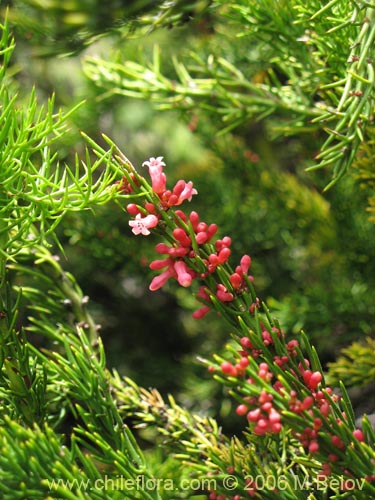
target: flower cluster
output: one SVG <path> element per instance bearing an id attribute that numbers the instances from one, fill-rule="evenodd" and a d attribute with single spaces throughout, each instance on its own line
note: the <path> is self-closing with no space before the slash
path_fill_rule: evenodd
<path id="1" fill-rule="evenodd" d="M 157 157 L 144 162 L 151 178 L 151 188 L 142 177 L 132 171 L 120 185 L 123 192 L 131 195 L 133 189 L 147 195 L 143 206 L 132 203 L 127 206 L 127 211 L 135 217 L 129 223 L 134 234 L 148 235 L 153 228 L 160 231 L 167 241 L 156 244 L 155 251 L 163 257 L 150 262 L 150 269 L 161 272 L 152 279 L 149 289 L 153 291 L 160 289 L 173 277 L 181 287 L 189 287 L 194 280 L 200 281 L 197 298 L 203 305 L 192 314 L 195 319 L 202 319 L 211 309 L 219 312 L 233 327 L 240 348 L 235 353 L 233 362 L 221 358 L 219 364 L 208 366 L 222 382 L 235 388 L 234 393 L 239 400 L 236 410 L 237 415 L 245 417 L 254 435 L 279 435 L 285 428 L 297 440 L 306 452 L 321 461 L 321 476 L 328 476 L 337 471 L 350 476 L 351 472 L 343 464 L 343 454 L 362 443 L 366 444 L 366 434 L 348 421 L 347 416 L 341 409 L 341 400 L 330 387 L 326 387 L 319 363 L 310 346 L 307 360 L 303 354 L 298 339 L 287 340 L 277 323 L 272 320 L 264 303 L 256 296 L 253 286 L 253 277 L 249 275 L 251 257 L 245 254 L 233 271 L 229 264 L 232 240 L 228 236 L 214 240 L 218 226 L 201 221 L 197 212 L 186 213 L 179 207 L 185 200 L 190 201 L 197 192 L 191 181 L 178 181 L 172 190 L 168 190 L 163 158 Z M 249 483 L 246 488 L 247 496 L 254 496 L 257 490 Z M 215 492 L 211 492 L 210 498 L 217 500 L 226 497 Z M 366 481 L 373 481 L 374 477 L 369 473 Z M 351 431 L 341 432 L 341 427 Z M 241 498 L 234 494 L 233 499 Z"/>
<path id="2" fill-rule="evenodd" d="M 211 243 L 218 229 L 216 224 L 208 224 L 200 220 L 199 214 L 192 210 L 188 215 L 180 209 L 173 210 L 173 216 L 167 219 L 174 226 L 170 230 L 171 242 L 156 244 L 155 251 L 165 257 L 150 262 L 150 269 L 161 272 L 152 281 L 149 287 L 151 291 L 156 291 L 165 285 L 173 277 L 182 287 L 189 287 L 194 279 L 205 279 L 211 274 L 215 273 L 219 267 L 227 263 L 231 253 L 231 238 L 226 236 Z M 152 193 L 154 198 L 145 202 L 142 206 L 133 203 L 127 204 L 127 212 L 135 217 L 129 223 L 134 235 L 150 235 L 150 229 L 156 228 L 160 221 L 170 208 L 180 206 L 185 200 L 190 201 L 197 192 L 191 181 L 179 180 L 171 191 L 167 189 L 167 179 L 162 167 L 166 167 L 162 157 L 151 158 L 142 165 L 148 167 L 151 182 Z M 247 284 L 254 279 L 248 273 L 251 263 L 251 259 L 248 255 L 244 255 L 235 270 L 230 274 L 226 284 L 220 282 L 216 283 L 216 289 L 212 290 L 206 286 L 201 286 L 196 297 L 205 304 L 192 315 L 196 319 L 200 319 L 211 310 L 213 297 L 224 303 L 231 302 L 249 288 Z M 131 194 L 134 186 L 139 186 L 140 182 L 133 172 L 131 177 L 123 179 L 119 188 L 126 194 Z"/>
<path id="3" fill-rule="evenodd" d="M 160 200 L 160 208 L 165 210 L 170 207 L 181 205 L 185 199 L 191 201 L 193 195 L 197 193 L 191 181 L 187 183 L 182 180 L 178 181 L 172 191 L 166 190 L 166 176 L 162 169 L 166 164 L 162 161 L 162 157 L 156 157 L 144 162 L 143 165 L 148 167 L 151 179 L 153 192 L 159 196 Z M 126 209 L 130 214 L 135 215 L 135 220 L 129 222 L 134 234 L 139 234 L 146 235 L 150 234 L 149 229 L 155 228 L 159 221 L 160 215 L 156 215 L 156 208 L 153 203 L 148 203 L 142 208 L 135 204 L 129 204 Z M 120 182 L 119 188 L 126 194 L 131 194 L 134 185 L 139 185 L 133 172 L 129 179 L 125 178 Z"/>
<path id="4" fill-rule="evenodd" d="M 272 434 L 279 434 L 283 426 L 292 427 L 294 437 L 297 438 L 308 454 L 316 455 L 323 446 L 325 458 L 320 475 L 326 477 L 332 473 L 334 464 L 339 461 L 340 453 L 344 453 L 348 445 L 353 446 L 353 441 L 364 442 L 366 437 L 361 429 L 354 429 L 349 442 L 342 437 L 339 429 L 347 419 L 345 412 L 341 412 L 341 419 L 335 416 L 336 404 L 340 399 L 330 387 L 321 387 L 323 377 L 321 371 L 311 371 L 309 360 L 305 359 L 297 364 L 296 359 L 298 355 L 298 341 L 294 339 L 286 343 L 287 354 L 280 356 L 275 355 L 273 363 L 262 361 L 255 365 L 250 362 L 262 355 L 262 349 L 254 349 L 249 337 L 244 336 L 239 340 L 241 348 L 235 363 L 224 361 L 220 364 L 220 371 L 225 376 L 235 378 L 241 382 L 242 402 L 236 406 L 236 415 L 245 416 L 252 428 L 253 433 L 257 435 Z M 261 336 L 265 345 L 272 346 L 273 342 L 269 342 L 269 333 L 264 330 Z M 284 384 L 280 376 L 280 370 L 293 376 L 288 378 L 289 382 Z M 290 418 L 291 414 L 303 417 L 298 421 Z M 350 475 L 348 469 L 342 471 Z M 279 338 L 284 337 L 279 331 Z"/>
<path id="5" fill-rule="evenodd" d="M 190 286 L 193 279 L 203 276 L 189 265 L 184 259 L 193 259 L 197 256 L 193 246 L 199 246 L 209 242 L 217 230 L 217 226 L 213 224 L 209 226 L 205 223 L 199 221 L 199 217 L 197 213 L 193 211 L 187 216 L 180 210 L 176 210 L 176 227 L 172 230 L 173 244 L 169 245 L 162 243 L 156 245 L 155 250 L 162 255 L 168 255 L 163 259 L 153 261 L 150 265 L 150 269 L 157 270 L 165 269 L 161 274 L 153 279 L 150 285 L 150 290 L 154 291 L 160 288 L 173 276 L 181 286 L 186 287 Z"/>

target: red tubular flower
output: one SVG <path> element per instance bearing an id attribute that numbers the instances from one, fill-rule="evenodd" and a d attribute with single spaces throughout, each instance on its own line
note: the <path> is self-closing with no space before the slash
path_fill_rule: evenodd
<path id="1" fill-rule="evenodd" d="M 227 375 L 236 377 L 237 375 L 237 369 L 229 362 L 226 361 L 221 364 L 221 369 L 223 373 Z"/>
<path id="2" fill-rule="evenodd" d="M 211 311 L 210 307 L 206 306 L 202 306 L 204 307 L 200 308 L 193 312 L 192 316 L 193 318 L 198 320 L 203 318 L 204 317 Z"/>
<path id="3" fill-rule="evenodd" d="M 353 435 L 358 441 L 363 442 L 365 441 L 363 431 L 359 429 L 355 429 L 353 432 Z"/>
<path id="4" fill-rule="evenodd" d="M 218 229 L 218 228 L 217 224 L 213 223 L 214 224 L 210 224 L 207 229 L 207 232 L 209 240 L 215 235 Z"/>
<path id="5" fill-rule="evenodd" d="M 155 247 L 155 249 L 158 253 L 163 254 L 169 254 L 171 249 L 171 247 L 170 247 L 164 243 L 158 243 Z"/>
<path id="6" fill-rule="evenodd" d="M 153 214 L 157 213 L 156 212 L 156 209 L 154 204 L 149 202 L 146 202 L 144 206 L 148 213 Z"/>
<path id="7" fill-rule="evenodd" d="M 253 347 L 253 345 L 251 341 L 248 337 L 242 337 L 240 340 L 240 342 L 241 346 L 245 349 L 252 349 Z"/>
<path id="8" fill-rule="evenodd" d="M 185 213 L 182 211 L 178 209 L 177 209 L 174 211 L 176 216 L 184 222 L 187 223 L 188 221 L 188 219 Z"/>
<path id="9" fill-rule="evenodd" d="M 196 295 L 204 300 L 208 302 L 210 302 L 210 296 L 209 296 L 207 287 L 203 286 L 200 286 L 199 290 Z"/>
<path id="10" fill-rule="evenodd" d="M 315 390 L 322 379 L 322 375 L 319 371 L 318 373 L 317 371 L 313 373 L 309 370 L 305 370 L 302 375 L 305 383 L 309 388 L 311 391 Z"/>
<path id="11" fill-rule="evenodd" d="M 250 256 L 245 254 L 241 259 L 240 264 L 241 269 L 243 274 L 247 274 L 249 269 L 251 265 L 251 258 Z"/>
<path id="12" fill-rule="evenodd" d="M 257 409 L 252 410 L 247 413 L 247 420 L 251 422 L 256 422 L 259 420 L 261 413 L 261 409 L 259 408 L 255 408 Z"/>
<path id="13" fill-rule="evenodd" d="M 201 319 L 208 314 L 211 310 L 209 306 L 207 305 L 206 305 L 195 311 L 192 315 L 194 319 Z M 201 286 L 198 291 L 196 295 L 198 298 L 202 299 L 206 302 L 212 303 L 210 297 L 207 292 L 207 288 L 205 286 Z"/>
<path id="14" fill-rule="evenodd" d="M 172 257 L 176 258 L 180 258 L 190 254 L 190 247 L 186 247 L 182 246 L 180 247 L 176 247 L 178 248 L 173 247 L 170 249 L 169 254 Z"/>
<path id="15" fill-rule="evenodd" d="M 221 284 L 218 284 L 217 286 L 217 290 L 216 295 L 218 299 L 222 302 L 230 302 L 234 300 L 234 296 L 232 293 L 228 292 L 225 286 Z"/>
<path id="16" fill-rule="evenodd" d="M 208 260 L 209 264 L 215 268 L 219 265 L 219 259 L 217 255 L 218 254 L 210 254 L 208 258 Z"/>
<path id="17" fill-rule="evenodd" d="M 310 443 L 308 448 L 310 453 L 314 454 L 315 453 L 319 450 L 319 445 L 317 441 L 316 440 L 312 440 Z"/>
<path id="18" fill-rule="evenodd" d="M 343 440 L 338 436 L 337 435 L 333 435 L 331 438 L 331 441 L 334 446 L 341 450 L 344 450 L 346 446 Z"/>
<path id="19" fill-rule="evenodd" d="M 241 404 L 237 406 L 236 411 L 237 415 L 242 416 L 246 415 L 248 411 L 248 406 L 244 404 Z"/>
<path id="20" fill-rule="evenodd" d="M 192 211 L 189 216 L 189 219 L 192 225 L 192 227 L 194 231 L 195 232 L 197 228 L 199 221 L 199 216 L 197 212 L 193 211 Z"/>
<path id="21" fill-rule="evenodd" d="M 190 247 L 191 245 L 191 239 L 186 233 L 184 229 L 180 228 L 177 228 L 173 230 L 173 235 L 176 239 L 182 245 L 186 247 Z"/>
<path id="22" fill-rule="evenodd" d="M 230 282 L 232 286 L 235 290 L 239 289 L 242 283 L 242 278 L 239 274 L 235 273 L 233 273 L 229 278 Z"/>
<path id="23" fill-rule="evenodd" d="M 198 245 L 201 245 L 207 242 L 209 238 L 207 233 L 202 231 L 203 232 L 198 232 L 196 235 L 196 241 Z"/>
<path id="24" fill-rule="evenodd" d="M 231 246 L 232 241 L 230 237 L 226 236 L 221 240 L 218 240 L 216 241 L 215 246 L 217 251 L 220 251 L 222 248 Z"/>
<path id="25" fill-rule="evenodd" d="M 228 247 L 223 247 L 219 252 L 218 256 L 219 264 L 223 264 L 228 261 L 231 251 Z"/>
<path id="26" fill-rule="evenodd" d="M 313 405 L 314 403 L 314 399 L 310 396 L 306 396 L 308 397 L 305 397 L 301 404 L 301 410 L 306 410 L 310 409 Z"/>
<path id="27" fill-rule="evenodd" d="M 132 203 L 130 205 L 129 203 L 126 207 L 127 212 L 132 215 L 136 215 L 140 213 L 140 209 L 139 208 L 136 204 Z"/>

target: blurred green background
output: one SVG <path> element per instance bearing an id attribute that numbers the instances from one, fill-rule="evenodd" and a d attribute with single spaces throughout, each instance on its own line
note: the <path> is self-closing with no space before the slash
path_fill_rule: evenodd
<path id="1" fill-rule="evenodd" d="M 323 188 L 329 181 L 329 172 L 305 173 L 321 143 L 321 134 L 310 131 L 276 137 L 268 130 L 267 121 L 249 120 L 223 135 L 220 117 L 210 109 L 176 102 L 175 109 L 161 109 L 149 98 L 139 99 L 112 93 L 89 79 L 83 70 L 87 56 L 117 61 L 147 62 L 157 44 L 160 48 L 164 74 L 173 79 L 172 57 L 187 58 L 192 51 L 206 58 L 210 53 L 223 57 L 242 70 L 254 81 L 262 81 L 267 52 L 263 41 L 234 36 L 235 29 L 225 16 L 225 7 L 213 9 L 210 2 L 169 2 L 169 11 L 162 2 L 138 1 L 28 1 L 2 2 L 2 10 L 7 3 L 17 45 L 13 65 L 15 84 L 25 100 L 34 85 L 42 103 L 54 92 L 58 106 L 69 107 L 84 99 L 86 103 L 74 114 L 70 133 L 61 139 L 59 154 L 61 162 L 71 162 L 75 152 L 83 152 L 80 129 L 100 142 L 102 132 L 110 136 L 137 167 L 151 156 L 164 156 L 169 185 L 181 178 L 192 180 L 199 193 L 191 204 L 205 222 L 219 224 L 220 236 L 229 235 L 233 238 L 232 263 L 236 265 L 242 254 L 249 253 L 253 260 L 252 270 L 258 295 L 266 300 L 287 333 L 295 335 L 303 328 L 315 344 L 324 365 L 337 357 L 341 348 L 353 341 L 374 335 L 375 306 L 373 296 L 375 277 L 375 250 L 374 225 L 368 220 L 366 188 L 362 190 L 354 169 L 332 189 L 323 194 Z M 154 239 L 132 236 L 124 211 L 112 204 L 92 212 L 67 216 L 60 227 L 60 238 L 66 253 L 64 267 L 73 273 L 91 300 L 93 314 L 101 326 L 109 364 L 146 387 L 155 386 L 163 393 L 173 392 L 184 405 L 202 411 L 219 411 L 224 421 L 230 410 L 230 402 L 196 359 L 222 350 L 231 332 L 214 314 L 197 323 L 190 316 L 197 305 L 191 289 L 180 289 L 172 283 L 156 293 L 147 291 L 152 274 L 147 265 L 154 257 Z"/>

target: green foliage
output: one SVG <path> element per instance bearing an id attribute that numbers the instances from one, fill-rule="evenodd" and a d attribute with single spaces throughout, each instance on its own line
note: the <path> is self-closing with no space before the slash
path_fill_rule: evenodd
<path id="1" fill-rule="evenodd" d="M 13 299 L 11 291 L 8 286 L 4 294 L 5 298 L 1 297 L 1 334 L 0 359 L 3 370 L 0 374 L 1 383 L 2 409 L 7 409 L 7 413 L 16 419 L 22 418 L 28 424 L 43 421 L 46 414 L 46 401 L 45 397 L 46 383 L 46 374 L 43 366 L 37 361 L 28 344 L 23 330 L 19 331 L 15 329 L 17 318 L 17 311 L 20 302 L 21 292 Z"/>
<path id="2" fill-rule="evenodd" d="M 374 160 L 375 152 L 375 141 L 374 130 L 370 128 L 368 140 L 362 144 L 358 154 L 354 163 L 354 165 L 358 172 L 358 177 L 362 191 L 368 198 L 368 205 L 367 210 L 369 214 L 369 220 L 375 224 L 375 196 L 372 194 L 375 186 Z"/>
<path id="3" fill-rule="evenodd" d="M 361 386 L 375 382 L 375 340 L 372 338 L 366 338 L 364 342 L 355 342 L 342 350 L 341 354 L 335 362 L 329 363 L 329 367 L 328 376 L 331 383 L 338 385 L 341 380 L 347 387 L 356 386 Z"/>
<path id="4" fill-rule="evenodd" d="M 50 148 L 66 131 L 68 118 L 74 111 L 54 113 L 52 98 L 49 102 L 47 108 L 38 107 L 34 91 L 31 92 L 30 99 L 26 106 L 17 102 L 17 95 L 10 94 L 7 87 L 6 70 L 14 46 L 12 40 L 8 41 L 8 27 L 4 27 L 1 40 L 4 62 L 1 72 L 1 113 L 2 132 L 0 138 L 1 155 L 0 162 L 1 229 L 0 233 L 1 243 L 0 250 L 3 262 L 18 253 L 22 247 L 44 242 L 47 235 L 53 231 L 65 213 L 71 211 L 87 209 L 105 202 L 112 198 L 111 192 L 113 183 L 119 172 L 112 167 L 105 168 L 108 163 L 105 156 L 93 162 L 87 152 L 85 161 L 81 161 L 77 155 L 74 169 L 59 165 L 57 153 Z"/>
<path id="5" fill-rule="evenodd" d="M 2 483 L 0 489 L 5 500 L 18 499 L 51 499 L 55 498 L 71 500 L 76 499 L 88 499 L 88 490 L 92 499 L 105 499 L 109 498 L 118 499 L 124 498 L 120 486 L 119 473 L 124 474 L 123 480 L 137 477 L 133 472 L 143 472 L 142 468 L 138 469 L 132 464 L 130 473 L 128 468 L 129 458 L 118 449 L 112 452 L 112 459 L 116 464 L 116 473 L 98 469 L 98 462 L 104 453 L 107 465 L 110 454 L 108 444 L 100 435 L 95 435 L 94 442 L 85 442 L 85 432 L 76 429 L 77 436 L 73 435 L 71 445 L 64 444 L 61 435 L 57 434 L 46 423 L 43 427 L 35 426 L 27 428 L 7 418 L 1 431 L 2 451 L 0 462 L 0 475 Z M 129 498 L 160 499 L 159 494 L 150 492 L 142 492 L 142 494 L 129 494 Z M 82 443 L 91 447 L 95 446 L 94 453 L 82 452 Z M 130 450 L 132 445 L 127 441 L 125 449 Z M 104 489 L 103 485 L 110 485 Z M 94 484 L 99 487 L 94 488 Z"/>
<path id="6" fill-rule="evenodd" d="M 58 54 L 71 55 L 81 51 L 107 33 L 132 34 L 135 28 L 145 28 L 168 27 L 187 22 L 195 17 L 199 17 L 212 4 L 211 0 L 193 0 L 189 2 L 178 0 L 172 2 L 149 0 L 114 0 L 103 2 L 99 0 L 70 1 L 62 3 L 57 0 L 48 0 L 42 3 L 36 0 L 17 0 L 12 3 L 10 18 L 16 25 L 17 30 L 23 33 L 26 39 L 32 37 L 32 42 L 39 44 L 38 54 L 45 57 Z M 46 39 L 48 43 L 44 45 Z"/>
<path id="7" fill-rule="evenodd" d="M 164 71 L 160 51 L 156 48 L 151 62 L 143 64 L 133 61 L 125 61 L 115 56 L 112 60 L 87 57 L 84 69 L 89 78 L 109 95 L 116 94 L 152 100 L 161 109 L 178 108 L 185 111 L 200 109 L 217 116 L 221 122 L 221 134 L 253 120 L 260 121 L 267 118 L 266 124 L 272 134 L 297 135 L 322 131 L 328 135 L 316 157 L 318 163 L 309 169 L 333 166 L 333 178 L 326 188 L 332 187 L 352 163 L 360 144 L 366 138 L 366 126 L 372 119 L 374 76 L 371 54 L 375 33 L 373 28 L 374 8 L 362 2 L 345 3 L 335 0 L 322 7 L 320 2 L 310 2 L 307 7 L 300 2 L 240 2 L 233 5 L 218 1 L 215 12 L 216 30 L 221 33 L 215 39 L 215 45 L 209 44 L 205 55 L 191 49 L 186 63 L 179 57 L 173 57 L 173 73 Z M 222 48 L 228 45 L 229 39 L 236 57 L 233 61 L 225 57 Z"/>
<path id="8" fill-rule="evenodd" d="M 54 498 L 87 498 L 84 485 L 92 485 L 96 480 L 111 477 L 115 482 L 119 476 L 135 481 L 139 474 L 149 478 L 144 458 L 133 437 L 120 416 L 111 394 L 111 386 L 102 344 L 97 335 L 98 328 L 86 310 L 86 299 L 72 277 L 64 273 L 56 259 L 46 250 L 35 245 L 31 253 L 24 250 L 19 257 L 25 262 L 13 266 L 13 271 L 27 274 L 33 278 L 34 287 L 23 287 L 24 298 L 30 302 L 32 314 L 28 328 L 29 335 L 43 335 L 53 341 L 54 350 L 46 349 L 42 351 L 14 332 L 13 338 L 2 336 L 3 368 L 1 380 L 4 400 L 3 411 L 2 441 L 6 451 L 2 454 L 1 489 L 5 498 L 13 498 L 10 493 L 15 487 L 18 491 L 18 498 L 45 498 L 46 491 Z M 69 432 L 70 448 L 62 445 L 62 437 L 52 429 L 59 429 L 70 414 L 76 422 L 73 429 L 65 428 Z M 157 491 L 134 494 L 134 498 L 160 498 Z M 15 422 L 21 417 L 28 426 L 34 422 L 40 423 L 27 430 Z M 108 498 L 108 491 L 98 489 L 92 498 Z M 40 285 L 48 285 L 49 293 L 45 299 Z M 119 498 L 123 494 L 115 487 L 111 498 Z M 17 477 L 14 473 L 14 467 L 23 469 L 23 474 Z M 35 262 L 35 267 L 24 267 L 27 260 Z M 37 395 L 40 409 L 34 402 Z M 68 487 L 64 480 L 71 481 Z M 30 359 L 34 367 L 29 368 Z M 8 417 L 15 419 L 13 424 Z M 32 455 L 32 461 L 26 461 Z"/>

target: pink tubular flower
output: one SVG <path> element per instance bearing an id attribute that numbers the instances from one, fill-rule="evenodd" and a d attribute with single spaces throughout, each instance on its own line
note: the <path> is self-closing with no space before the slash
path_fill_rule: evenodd
<path id="1" fill-rule="evenodd" d="M 192 181 L 186 182 L 182 180 L 179 180 L 173 189 L 173 192 L 169 200 L 168 204 L 171 206 L 177 206 L 182 204 L 186 200 L 191 201 L 193 195 L 198 193 L 196 189 L 192 187 L 193 185 Z"/>
<path id="2" fill-rule="evenodd" d="M 150 214 L 144 217 L 138 212 L 134 220 L 129 221 L 129 224 L 132 228 L 132 232 L 136 235 L 140 234 L 145 235 L 149 235 L 150 233 L 149 229 L 154 228 L 158 223 L 158 218 L 154 215 Z"/>
<path id="3" fill-rule="evenodd" d="M 180 285 L 184 287 L 186 287 L 190 286 L 193 278 L 193 273 L 189 269 L 184 261 L 180 260 L 174 263 L 174 268 L 177 274 L 177 280 Z"/>
<path id="4" fill-rule="evenodd" d="M 161 288 L 166 284 L 169 279 L 176 276 L 176 272 L 173 266 L 173 265 L 172 261 L 168 268 L 159 275 L 154 277 L 149 286 L 149 290 L 151 291 L 155 291 Z"/>
<path id="5" fill-rule="evenodd" d="M 151 178 L 152 182 L 152 188 L 155 193 L 160 194 L 166 192 L 166 176 L 163 172 L 163 167 L 166 164 L 162 161 L 163 157 L 160 156 L 156 158 L 152 157 L 147 161 L 146 161 L 141 165 L 149 167 L 149 174 Z"/>
<path id="6" fill-rule="evenodd" d="M 170 266 L 173 264 L 173 260 L 169 258 L 165 258 L 167 259 L 157 260 L 155 260 L 150 263 L 149 267 L 153 270 L 160 270 L 168 266 Z"/>
<path id="7" fill-rule="evenodd" d="M 183 260 L 175 260 L 172 258 L 168 257 L 161 260 L 156 260 L 150 263 L 150 268 L 154 270 L 159 270 L 166 268 L 162 273 L 154 278 L 151 283 L 149 287 L 150 290 L 153 291 L 157 290 L 164 286 L 167 281 L 171 278 L 175 278 L 181 286 L 186 287 L 190 286 L 195 274 L 186 264 Z"/>

